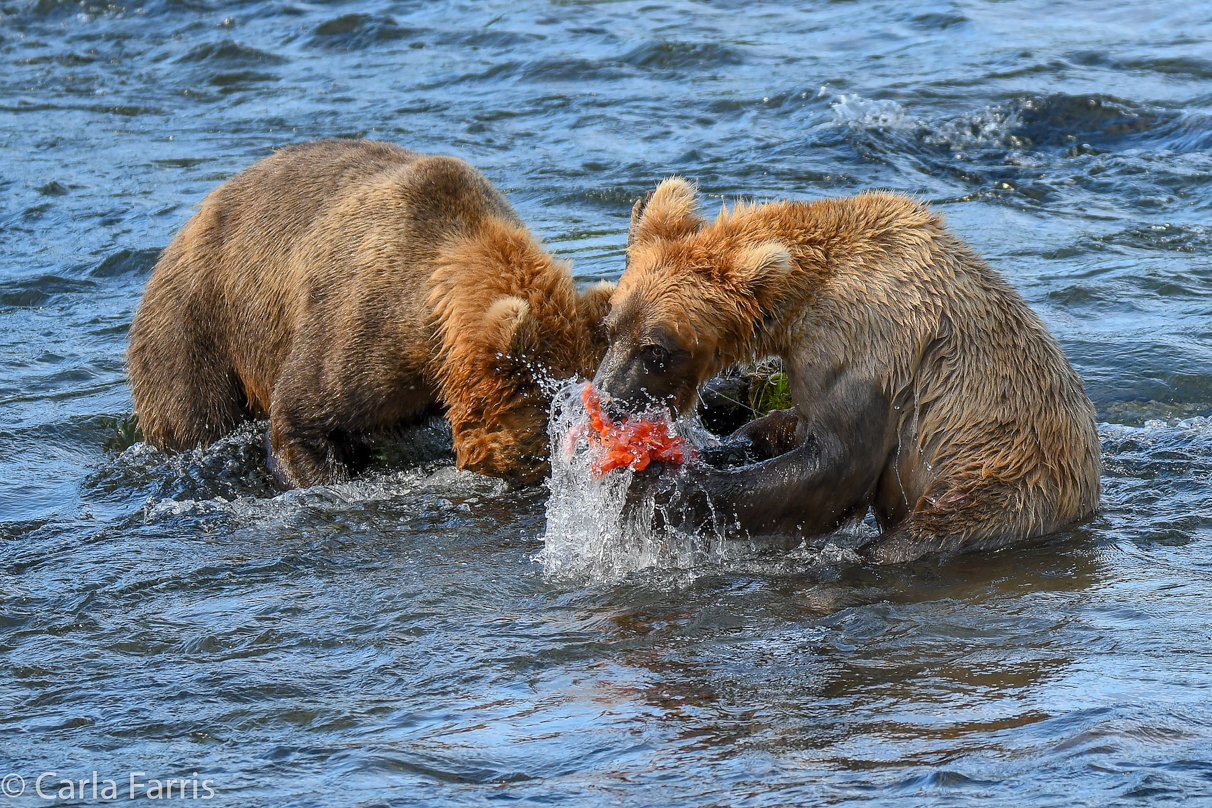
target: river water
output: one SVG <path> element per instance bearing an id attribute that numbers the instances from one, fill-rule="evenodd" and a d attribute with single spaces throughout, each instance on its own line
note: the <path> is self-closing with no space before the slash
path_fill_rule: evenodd
<path id="1" fill-rule="evenodd" d="M 1212 7 L 1207 3 L 985 1 L 408 3 L 0 0 L 0 773 L 24 777 L 25 794 L 0 804 L 43 805 L 34 783 L 57 795 L 59 778 L 153 778 L 209 779 L 217 804 L 240 806 L 719 805 L 1109 805 L 1212 804 L 1212 182 Z M 455 470 L 440 426 L 415 431 L 378 470 L 348 485 L 280 493 L 265 472 L 260 430 L 249 426 L 210 450 L 171 457 L 131 443 L 122 359 L 128 325 L 156 255 L 209 189 L 282 144 L 329 136 L 371 137 L 467 158 L 501 186 L 534 230 L 585 279 L 618 276 L 631 200 L 672 172 L 697 179 L 712 206 L 738 195 L 808 199 L 887 187 L 926 198 L 1033 303 L 1081 373 L 1098 410 L 1105 462 L 1103 513 L 1067 534 L 994 555 L 876 570 L 842 553 L 721 556 L 687 568 L 661 564 L 607 580 L 543 574 L 546 489 L 514 490 Z M 74 788 L 59 804 L 96 804 Z"/>

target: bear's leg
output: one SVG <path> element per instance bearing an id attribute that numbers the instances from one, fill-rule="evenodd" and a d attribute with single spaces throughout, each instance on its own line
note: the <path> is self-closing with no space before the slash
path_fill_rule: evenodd
<path id="1" fill-rule="evenodd" d="M 754 454 L 761 460 L 768 459 L 787 453 L 801 443 L 797 433 L 800 425 L 800 420 L 794 408 L 789 409 L 773 411 L 744 425 L 731 434 L 730 438 L 748 440 L 752 446 Z"/>
<path id="2" fill-rule="evenodd" d="M 952 542 L 942 537 L 923 535 L 915 530 L 911 515 L 905 521 L 859 548 L 859 553 L 864 557 L 878 564 L 894 564 L 905 563 L 916 560 L 928 554 L 952 551 Z"/>
<path id="3" fill-rule="evenodd" d="M 793 450 L 802 441 L 798 431 L 800 420 L 793 409 L 773 411 L 743 425 L 721 441 L 717 446 L 705 447 L 699 450 L 699 458 L 707 464 L 719 468 L 740 466 L 768 460 Z"/>
<path id="4" fill-rule="evenodd" d="M 343 453 L 334 439 L 334 432 L 323 425 L 325 419 L 279 406 L 275 395 L 275 405 L 271 412 L 270 429 L 271 466 L 280 482 L 291 487 L 298 487 L 345 482 L 352 476 Z"/>
<path id="5" fill-rule="evenodd" d="M 133 328 L 128 357 L 129 372 L 140 426 L 147 443 L 171 450 L 182 450 L 208 445 L 232 430 L 245 417 L 243 387 L 214 342 L 189 324 L 188 318 L 160 317 L 154 328 Z"/>
<path id="6" fill-rule="evenodd" d="M 270 405 L 270 431 L 271 465 L 280 482 L 290 486 L 308 486 L 345 482 L 352 476 L 343 446 L 351 443 L 359 431 L 352 422 L 359 409 L 347 399 L 348 386 L 326 375 L 322 340 L 304 340 L 299 349 L 292 353 L 280 370 Z"/>
<path id="7" fill-rule="evenodd" d="M 996 550 L 1022 539 L 1041 535 L 1055 528 L 1054 522 L 1040 516 L 1054 511 L 1052 504 L 1040 498 L 1035 502 L 1016 486 L 976 479 L 951 478 L 937 480 L 905 519 L 860 549 L 865 556 L 881 564 L 911 561 L 928 554 Z"/>

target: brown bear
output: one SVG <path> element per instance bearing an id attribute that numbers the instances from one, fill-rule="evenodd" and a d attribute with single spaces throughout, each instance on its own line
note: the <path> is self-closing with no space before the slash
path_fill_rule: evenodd
<path id="1" fill-rule="evenodd" d="M 213 191 L 163 252 L 148 283 L 129 335 L 128 367 L 139 424 L 148 443 L 174 450 L 207 445 L 248 417 L 269 417 L 272 465 L 287 485 L 308 485 L 345 480 L 364 436 L 398 428 L 442 407 L 452 427 L 457 466 L 521 483 L 535 482 L 547 469 L 547 380 L 592 373 L 605 348 L 599 329 L 612 284 L 597 284 L 579 295 L 569 268 L 543 250 L 498 189 L 468 163 L 452 157 L 423 155 L 387 143 L 329 140 L 288 147 L 257 163 Z"/>
<path id="2" fill-rule="evenodd" d="M 884 192 L 806 203 L 738 204 L 709 224 L 697 215 L 695 188 L 672 177 L 634 209 L 627 268 L 619 281 L 606 322 L 610 346 L 594 381 L 621 411 L 635 411 L 655 402 L 683 413 L 694 406 L 698 390 L 709 377 L 739 360 L 777 354 L 786 364 L 794 407 L 738 430 L 766 453 L 762 461 L 726 470 L 698 465 L 638 486 L 653 486 L 694 525 L 713 517 L 754 535 L 820 535 L 873 508 L 882 533 L 863 550 L 879 562 L 901 562 L 929 553 L 990 549 L 1057 530 L 1096 511 L 1100 493 L 1100 449 L 1093 409 L 1078 376 L 1037 315 L 1011 287 L 921 202 Z"/>

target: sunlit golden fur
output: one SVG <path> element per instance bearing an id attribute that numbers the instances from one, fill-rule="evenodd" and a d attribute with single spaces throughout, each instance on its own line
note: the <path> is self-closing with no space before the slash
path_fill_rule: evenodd
<path id="1" fill-rule="evenodd" d="M 549 391 L 543 387 L 552 380 L 591 375 L 604 351 L 600 323 L 606 312 L 613 283 L 600 282 L 578 294 L 567 266 L 552 259 L 523 228 L 491 226 L 475 237 L 451 243 L 434 262 L 429 299 L 433 312 L 437 345 L 431 372 L 455 435 L 458 466 L 511 477 L 526 468 L 530 479 L 546 470 Z"/>
<path id="2" fill-rule="evenodd" d="M 272 451 L 281 476 L 294 485 L 336 481 L 349 476 L 349 455 L 361 436 L 396 428 L 441 407 L 451 420 L 458 466 L 523 482 L 534 481 L 546 468 L 547 399 L 539 377 L 564 378 L 593 371 L 605 347 L 596 335 L 610 289 L 599 285 L 578 296 L 569 268 L 542 250 L 502 195 L 478 171 L 457 158 L 421 155 L 389 144 L 351 141 L 322 141 L 283 149 L 214 190 L 164 251 L 150 279 L 131 330 L 128 363 L 135 405 L 145 439 L 158 446 L 177 450 L 211 443 L 247 416 L 270 417 Z"/>
<path id="3" fill-rule="evenodd" d="M 695 188 L 677 178 L 662 183 L 650 200 L 631 244 L 628 266 L 614 294 L 610 325 L 637 334 L 670 326 L 694 358 L 697 385 L 736 361 L 770 355 L 781 355 L 792 369 L 857 369 L 883 386 L 900 436 L 886 473 L 899 475 L 905 503 L 876 555 L 894 562 L 932 550 L 973 549 L 1049 532 L 1095 512 L 1100 495 L 1100 449 L 1092 406 L 1077 375 L 1042 322 L 1019 295 L 969 247 L 945 229 L 941 218 L 916 200 L 885 192 L 807 203 L 738 204 L 708 224 L 695 213 Z M 695 404 L 691 395 L 676 403 L 684 411 Z"/>

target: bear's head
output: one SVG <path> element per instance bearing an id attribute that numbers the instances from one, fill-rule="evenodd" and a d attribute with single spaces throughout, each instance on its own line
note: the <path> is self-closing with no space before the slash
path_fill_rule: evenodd
<path id="1" fill-rule="evenodd" d="M 609 398 L 609 407 L 616 413 L 638 412 L 658 406 L 682 414 L 694 407 L 701 385 L 726 366 L 750 354 L 764 317 L 778 298 L 786 276 L 793 266 L 788 248 L 729 226 L 726 215 L 709 225 L 697 214 L 696 189 L 682 178 L 667 179 L 633 209 L 627 252 L 627 266 L 611 298 L 611 309 L 604 322 L 609 346 L 593 382 Z"/>
<path id="2" fill-rule="evenodd" d="M 546 253 L 525 230 L 498 222 L 446 249 L 434 278 L 433 302 L 439 346 L 435 373 L 451 427 L 458 468 L 506 479 L 516 485 L 534 484 L 549 473 L 548 418 L 553 391 L 566 379 L 592 374 L 606 348 L 602 324 L 614 285 L 600 282 L 578 293 L 569 268 Z"/>

